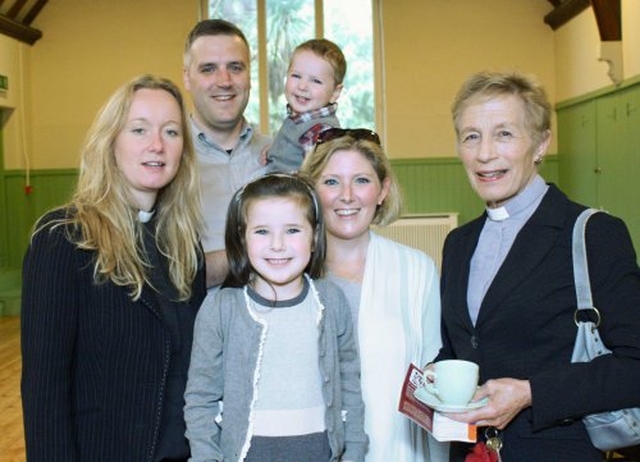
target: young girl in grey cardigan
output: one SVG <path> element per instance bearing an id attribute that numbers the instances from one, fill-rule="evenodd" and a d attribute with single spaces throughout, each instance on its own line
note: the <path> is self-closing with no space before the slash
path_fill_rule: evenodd
<path id="1" fill-rule="evenodd" d="M 363 428 L 364 410 L 360 386 L 360 367 L 348 304 L 339 288 L 320 278 L 325 256 L 325 235 L 322 214 L 315 192 L 309 183 L 293 175 L 271 174 L 250 182 L 235 194 L 228 212 L 225 238 L 231 273 L 219 292 L 207 296 L 196 319 L 193 348 L 186 393 L 185 417 L 193 461 L 363 461 L 368 440 Z"/>

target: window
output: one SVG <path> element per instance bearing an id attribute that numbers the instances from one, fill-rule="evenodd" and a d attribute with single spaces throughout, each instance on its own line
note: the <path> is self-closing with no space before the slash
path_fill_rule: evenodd
<path id="1" fill-rule="evenodd" d="M 209 18 L 222 18 L 234 23 L 243 30 L 251 46 L 252 93 L 245 115 L 253 124 L 259 121 L 262 132 L 275 134 L 286 114 L 286 101 L 283 94 L 285 77 L 291 53 L 297 45 L 308 39 L 324 37 L 335 42 L 342 50 L 347 61 L 347 72 L 342 93 L 339 99 L 337 115 L 343 127 L 363 127 L 375 129 L 376 113 L 373 23 L 373 0 L 208 0 L 206 9 Z"/>

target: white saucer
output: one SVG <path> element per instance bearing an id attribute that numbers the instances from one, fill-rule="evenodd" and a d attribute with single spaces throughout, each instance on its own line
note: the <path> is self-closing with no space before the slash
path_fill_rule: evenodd
<path id="1" fill-rule="evenodd" d="M 435 409 L 436 411 L 450 413 L 459 413 L 477 409 L 487 404 L 488 400 L 488 396 L 478 401 L 470 402 L 465 405 L 456 405 L 443 403 L 440 399 L 431 393 L 424 387 L 421 387 L 415 390 L 414 395 L 417 399 L 425 404 L 429 407 Z"/>

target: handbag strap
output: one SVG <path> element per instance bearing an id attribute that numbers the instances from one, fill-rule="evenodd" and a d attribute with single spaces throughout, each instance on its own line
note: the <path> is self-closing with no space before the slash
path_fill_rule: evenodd
<path id="1" fill-rule="evenodd" d="M 593 208 L 587 208 L 578 217 L 575 223 L 573 231 L 573 241 L 572 245 L 573 265 L 575 286 L 578 310 L 593 309 L 593 305 L 589 275 L 585 239 L 587 220 L 594 214 L 601 211 Z"/>

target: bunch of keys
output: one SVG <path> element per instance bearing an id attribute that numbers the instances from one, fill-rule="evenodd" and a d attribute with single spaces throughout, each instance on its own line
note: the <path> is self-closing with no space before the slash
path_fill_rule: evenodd
<path id="1" fill-rule="evenodd" d="M 494 452 L 497 457 L 497 461 L 501 462 L 500 451 L 503 445 L 503 443 L 500 437 L 499 432 L 496 428 L 490 427 L 485 429 L 486 447 L 490 450 Z"/>

